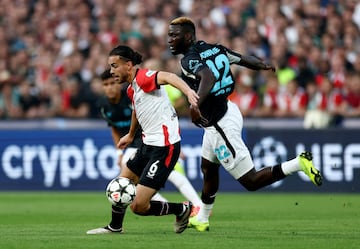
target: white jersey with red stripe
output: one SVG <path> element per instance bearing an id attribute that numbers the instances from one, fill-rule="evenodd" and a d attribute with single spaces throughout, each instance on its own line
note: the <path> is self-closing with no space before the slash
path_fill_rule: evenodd
<path id="1" fill-rule="evenodd" d="M 128 95 L 132 101 L 135 113 L 143 132 L 143 140 L 144 144 L 155 146 L 165 146 L 173 144 L 180 141 L 181 139 L 179 131 L 179 123 L 176 111 L 170 102 L 165 89 L 157 84 L 157 71 L 153 71 L 148 69 L 137 69 L 136 75 L 128 88 Z"/>

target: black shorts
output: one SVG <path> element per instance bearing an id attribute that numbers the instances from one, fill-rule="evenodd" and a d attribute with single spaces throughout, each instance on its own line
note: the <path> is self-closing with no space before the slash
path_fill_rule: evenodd
<path id="1" fill-rule="evenodd" d="M 180 152 L 180 142 L 179 142 L 172 145 L 161 147 L 142 144 L 139 148 L 136 153 L 127 163 L 127 167 L 139 177 L 139 184 L 158 190 L 164 187 L 168 177 L 178 160 Z"/>

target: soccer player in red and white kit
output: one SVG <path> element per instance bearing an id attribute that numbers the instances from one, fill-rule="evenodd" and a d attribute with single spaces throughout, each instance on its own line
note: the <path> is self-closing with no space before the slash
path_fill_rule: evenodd
<path id="1" fill-rule="evenodd" d="M 126 167 L 122 168 L 120 176 L 128 178 L 137 183 L 137 194 L 134 200 L 130 206 L 131 210 L 136 214 L 144 216 L 159 216 L 172 214 L 176 215 L 176 221 L 174 227 L 176 233 L 181 233 L 186 229 L 192 206 L 192 202 L 176 203 L 155 201 L 151 200 L 152 196 L 161 188 L 163 187 L 169 175 L 173 169 L 178 159 L 180 151 L 180 131 L 178 119 L 176 112 L 169 100 L 166 91 L 159 85 L 170 84 L 183 92 L 187 97 L 190 104 L 197 107 L 198 96 L 183 80 L 173 73 L 161 71 L 154 71 L 147 69 L 135 67 L 142 62 L 142 56 L 138 53 L 127 46 L 120 45 L 114 48 L 110 53 L 108 59 L 112 75 L 115 81 L 120 84 L 130 82 L 127 92 L 132 101 L 133 107 L 131 126 L 128 133 L 119 140 L 118 147 L 123 149 L 133 141 L 137 130 L 141 125 L 142 131 L 143 143 L 137 151 L 133 158 L 128 161 Z M 119 219 L 118 224 L 122 224 L 126 208 L 120 207 L 118 212 L 124 214 Z M 116 230 L 121 233 L 123 228 L 121 227 Z"/>
<path id="2" fill-rule="evenodd" d="M 104 94 L 99 100 L 98 104 L 101 116 L 107 123 L 111 130 L 111 135 L 116 146 L 122 136 L 128 133 L 131 123 L 132 107 L 132 103 L 130 99 L 127 95 L 127 84 L 117 84 L 110 73 L 110 67 L 101 74 L 102 85 Z M 185 174 L 175 168 L 183 169 L 179 159 L 174 169 L 170 174 L 167 180 L 172 183 L 185 198 L 185 200 L 191 201 L 193 205 L 191 216 L 196 215 L 202 202 L 198 194 Z M 119 212 L 119 208 L 115 205 L 111 205 L 111 219 L 108 225 L 86 231 L 88 235 L 115 233 L 122 227 L 122 223 L 116 223 L 122 218 L 123 214 Z M 118 162 L 120 169 L 126 166 L 127 161 L 134 155 L 142 143 L 141 129 L 138 129 L 135 137 L 132 143 L 128 145 L 126 150 L 118 149 Z M 156 193 L 151 200 L 166 202 L 169 201 L 159 193 Z M 182 94 L 178 89 L 171 87 L 177 91 Z"/>

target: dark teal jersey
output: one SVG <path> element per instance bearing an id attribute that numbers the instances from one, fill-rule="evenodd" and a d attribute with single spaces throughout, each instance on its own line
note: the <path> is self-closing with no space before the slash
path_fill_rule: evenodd
<path id="1" fill-rule="evenodd" d="M 227 98 L 233 92 L 235 81 L 230 68 L 230 65 L 234 63 L 239 63 L 241 59 L 241 55 L 228 49 L 220 44 L 210 44 L 203 41 L 199 41 L 193 45 L 181 60 L 182 76 L 183 80 L 194 90 L 197 91 L 199 87 L 200 79 L 196 74 L 205 67 L 208 67 L 213 73 L 216 79 L 216 82 L 211 91 L 200 107 L 200 110 L 203 116 L 208 120 L 210 125 L 213 125 L 223 117 L 227 110 Z"/>

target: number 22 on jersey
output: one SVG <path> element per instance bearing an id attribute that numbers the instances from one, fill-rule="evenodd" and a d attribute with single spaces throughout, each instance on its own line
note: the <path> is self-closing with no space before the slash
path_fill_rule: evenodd
<path id="1" fill-rule="evenodd" d="M 230 68 L 230 64 L 228 59 L 226 55 L 223 54 L 219 54 L 221 55 L 216 56 L 214 60 L 206 60 L 206 63 L 208 66 L 212 71 L 217 80 L 214 85 L 211 91 L 216 96 L 230 92 L 232 88 L 231 86 L 234 82 L 233 77 L 232 79 Z M 220 73 L 223 72 L 222 74 Z"/>

